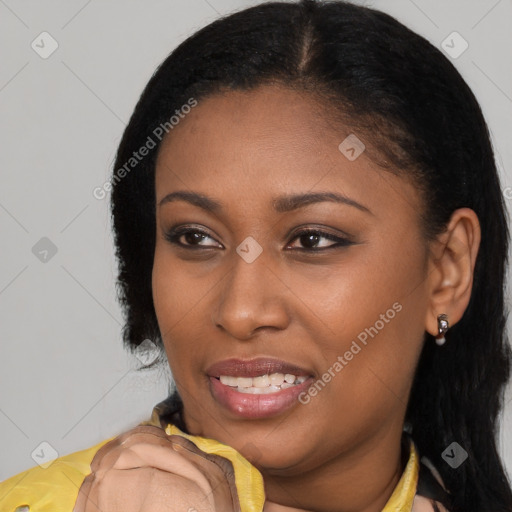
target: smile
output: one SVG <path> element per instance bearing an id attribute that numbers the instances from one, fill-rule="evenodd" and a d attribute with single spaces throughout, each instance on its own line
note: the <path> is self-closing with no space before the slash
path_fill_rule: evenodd
<path id="1" fill-rule="evenodd" d="M 309 368 L 302 367 L 297 364 L 265 356 L 261 356 L 251 359 L 242 359 L 234 358 L 218 361 L 205 370 L 209 380 L 209 388 L 212 398 L 224 411 L 235 417 L 249 419 L 260 419 L 267 418 L 281 414 L 299 404 L 298 396 L 310 386 L 314 379 L 314 372 Z"/>
<path id="2" fill-rule="evenodd" d="M 260 394 L 268 394 L 277 392 L 303 383 L 308 378 L 305 376 L 296 376 L 292 374 L 273 373 L 271 374 L 265 374 L 254 377 L 241 377 L 222 375 L 218 378 L 222 384 L 231 388 L 241 393 Z"/>

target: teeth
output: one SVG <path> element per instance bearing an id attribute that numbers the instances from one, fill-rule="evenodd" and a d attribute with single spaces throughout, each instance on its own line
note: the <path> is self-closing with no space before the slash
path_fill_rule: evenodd
<path id="1" fill-rule="evenodd" d="M 237 384 L 239 388 L 248 388 L 252 386 L 253 384 L 253 378 L 249 377 L 238 377 L 237 380 Z"/>
<path id="2" fill-rule="evenodd" d="M 257 388 L 261 388 L 268 387 L 270 384 L 269 380 L 270 380 L 268 375 L 264 375 L 262 376 L 256 377 L 252 379 L 253 383 L 252 381 L 253 386 Z"/>
<path id="3" fill-rule="evenodd" d="M 221 383 L 226 385 L 235 387 L 238 385 L 237 382 L 237 377 L 227 376 L 221 375 L 220 378 Z"/>
<path id="4" fill-rule="evenodd" d="M 270 384 L 275 386 L 279 386 L 283 383 L 285 378 L 284 374 L 280 373 L 274 373 L 269 376 Z"/>
<path id="5" fill-rule="evenodd" d="M 282 388 L 275 386 L 269 386 L 264 388 L 260 387 L 239 388 L 238 391 L 243 393 L 252 394 L 265 394 L 272 393 L 278 391 L 280 391 Z"/>
<path id="6" fill-rule="evenodd" d="M 236 388 L 239 392 L 255 394 L 264 394 L 274 392 L 291 387 L 295 385 L 303 383 L 307 378 L 307 376 L 301 376 L 297 377 L 292 374 L 274 373 L 269 375 L 267 374 L 255 377 L 239 377 L 223 375 L 220 376 L 221 383 L 228 386 Z"/>

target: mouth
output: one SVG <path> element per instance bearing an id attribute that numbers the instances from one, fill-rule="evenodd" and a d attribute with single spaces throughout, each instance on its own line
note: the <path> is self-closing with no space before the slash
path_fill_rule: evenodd
<path id="1" fill-rule="evenodd" d="M 298 366 L 283 361 L 266 358 L 259 358 L 250 360 L 230 359 L 215 364 L 206 370 L 210 381 L 210 391 L 214 399 L 224 408 L 236 416 L 251 419 L 268 417 L 278 415 L 297 404 L 299 394 L 309 387 L 313 379 L 312 372 Z"/>
<path id="2" fill-rule="evenodd" d="M 267 394 L 280 391 L 302 383 L 308 378 L 305 376 L 296 376 L 292 374 L 272 373 L 254 377 L 241 377 L 222 375 L 218 378 L 223 385 L 229 386 L 237 391 L 242 393 L 259 394 Z"/>

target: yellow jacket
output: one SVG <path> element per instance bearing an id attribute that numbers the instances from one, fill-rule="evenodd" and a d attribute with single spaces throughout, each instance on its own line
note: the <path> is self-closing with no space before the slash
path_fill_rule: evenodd
<path id="1" fill-rule="evenodd" d="M 262 512 L 265 500 L 263 480 L 261 473 L 233 448 L 212 439 L 187 434 L 175 424 L 183 425 L 178 411 L 172 409 L 176 404 L 176 397 L 170 397 L 155 406 L 150 420 L 121 435 L 107 439 L 87 449 L 57 458 L 51 463 L 29 469 L 0 483 L 0 512 L 97 512 L 97 508 L 92 505 L 97 496 L 94 475 L 110 467 L 115 459 L 115 450 L 123 444 L 124 449 L 132 443 L 149 439 L 173 450 L 166 452 L 166 457 L 170 462 L 170 471 L 193 482 L 197 496 L 192 499 L 189 490 L 183 498 L 179 497 L 181 486 L 176 488 L 176 510 L 190 510 L 191 499 L 207 500 L 211 510 L 217 512 Z M 420 464 L 418 452 L 412 439 L 407 438 L 410 446 L 409 456 L 404 472 L 382 512 L 432 512 L 432 500 L 417 493 Z M 448 510 L 437 500 L 441 512 Z"/>

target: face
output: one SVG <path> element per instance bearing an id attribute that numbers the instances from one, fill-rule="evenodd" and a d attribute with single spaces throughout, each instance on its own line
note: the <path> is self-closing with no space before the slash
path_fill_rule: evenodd
<path id="1" fill-rule="evenodd" d="M 419 223 L 421 199 L 415 187 L 405 179 L 378 168 L 364 152 L 354 160 L 350 144 L 337 148 L 352 131 L 328 124 L 326 112 L 312 97 L 275 86 L 267 86 L 248 92 L 232 92 L 203 99 L 165 138 L 158 157 L 155 176 L 157 237 L 152 280 L 154 304 L 171 369 L 184 404 L 184 418 L 190 432 L 232 445 L 263 471 L 276 474 L 298 474 L 338 457 L 349 458 L 353 447 L 391 432 L 401 432 L 406 403 L 425 332 L 427 248 Z"/>

